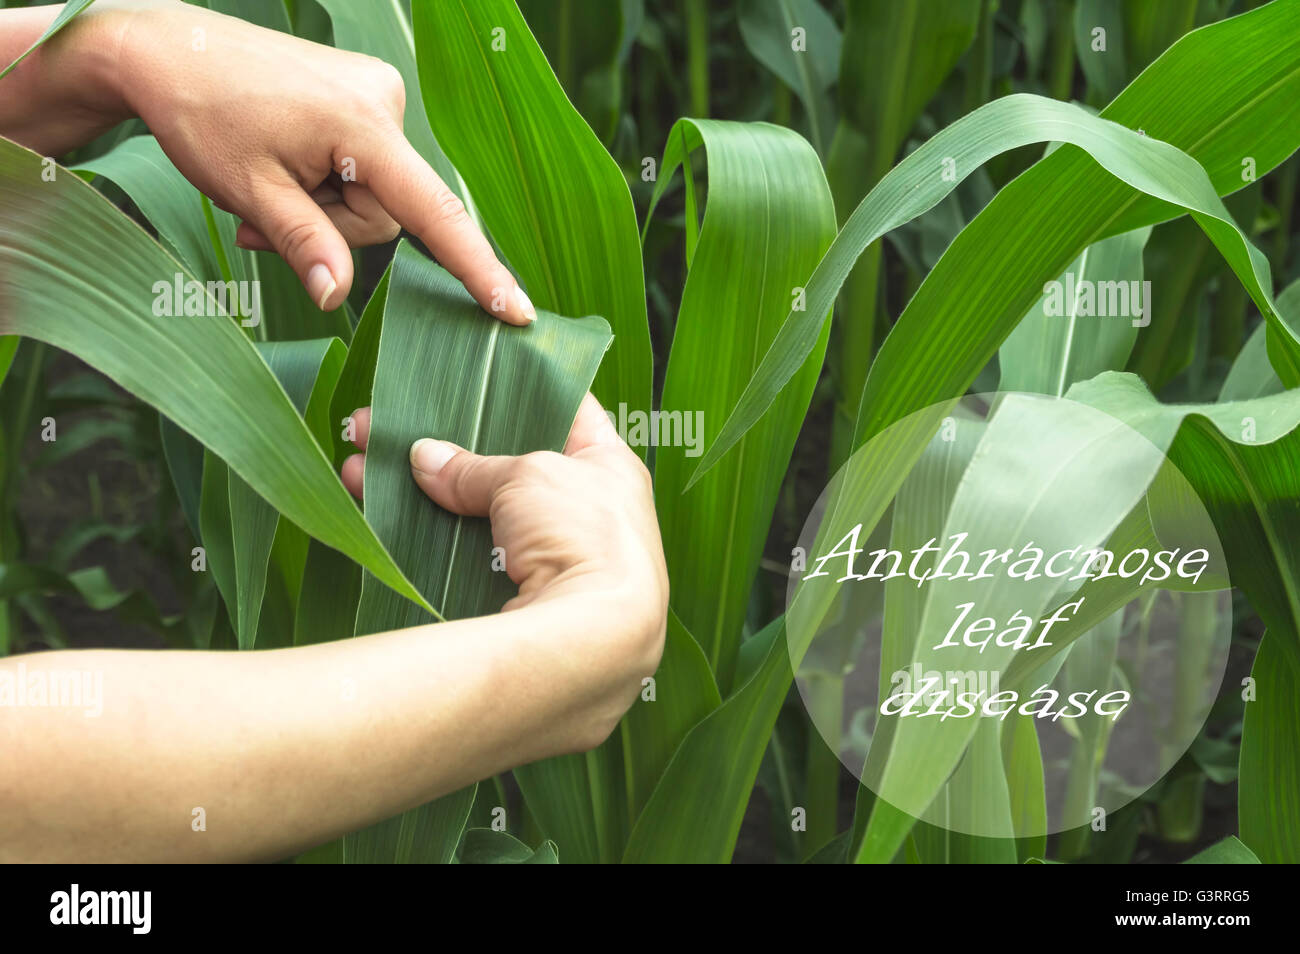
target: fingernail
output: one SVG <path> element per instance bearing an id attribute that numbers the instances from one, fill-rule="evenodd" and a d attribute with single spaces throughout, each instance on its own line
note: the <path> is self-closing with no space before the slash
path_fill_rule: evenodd
<path id="1" fill-rule="evenodd" d="M 446 443 L 428 438 L 422 438 L 413 444 L 410 451 L 410 462 L 414 469 L 430 475 L 437 475 L 450 459 L 456 454 L 456 450 Z"/>
<path id="2" fill-rule="evenodd" d="M 524 316 L 530 323 L 535 321 L 537 316 L 536 311 L 528 296 L 521 287 L 516 286 L 516 295 L 518 303 Z"/>
<path id="3" fill-rule="evenodd" d="M 317 264 L 312 266 L 307 275 L 306 286 L 309 294 L 320 309 L 324 310 L 325 304 L 329 297 L 337 288 L 336 282 L 327 266 L 323 264 Z"/>

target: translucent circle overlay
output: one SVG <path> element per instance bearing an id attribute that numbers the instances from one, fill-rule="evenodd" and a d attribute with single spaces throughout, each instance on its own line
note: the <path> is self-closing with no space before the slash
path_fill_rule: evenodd
<path id="1" fill-rule="evenodd" d="M 1222 682 L 1232 628 L 1226 560 L 1209 514 L 1184 476 L 1146 435 L 1099 409 L 1064 398 L 1005 392 L 973 396 L 911 414 L 871 439 L 839 470 L 816 504 L 794 549 L 787 598 L 787 639 L 798 688 L 815 727 L 839 758 L 877 797 L 916 818 L 946 830 L 988 837 L 1035 837 L 1102 821 L 1157 782 L 1189 748 L 1207 718 Z"/>

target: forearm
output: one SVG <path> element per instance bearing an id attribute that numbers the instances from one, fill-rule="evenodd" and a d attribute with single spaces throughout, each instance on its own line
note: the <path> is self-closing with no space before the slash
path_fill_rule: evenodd
<path id="1" fill-rule="evenodd" d="M 57 156 L 88 141 L 131 115 L 120 85 L 116 64 L 122 35 L 123 9 L 109 0 L 99 0 L 29 56 L 14 71 L 0 81 L 0 134 L 47 155 Z M 0 10 L 0 69 L 7 67 L 43 35 L 61 9 L 59 5 Z"/>
<path id="2" fill-rule="evenodd" d="M 566 655 L 579 609 L 561 600 L 509 613 L 300 648 L 244 653 L 181 651 L 65 651 L 13 657 L 0 662 L 0 681 L 24 666 L 32 687 L 57 672 L 82 671 L 102 679 L 102 711 L 32 704 L 0 706 L 0 861 L 272 860 L 388 817 L 518 764 L 575 748 L 591 736 L 585 727 L 601 704 L 596 654 Z M 193 830 L 199 808 L 207 830 Z"/>

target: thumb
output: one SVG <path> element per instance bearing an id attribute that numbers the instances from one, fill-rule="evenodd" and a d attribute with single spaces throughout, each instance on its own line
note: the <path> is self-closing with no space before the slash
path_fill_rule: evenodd
<path id="1" fill-rule="evenodd" d="M 413 443 L 409 454 L 414 480 L 428 496 L 445 509 L 465 516 L 487 516 L 497 490 L 509 479 L 516 459 L 508 456 L 480 456 L 448 442 L 425 438 Z"/>
<path id="2" fill-rule="evenodd" d="M 350 288 L 353 276 L 353 263 L 347 242 L 317 203 L 295 183 L 290 182 L 276 187 L 257 198 L 245 219 L 268 239 L 276 251 L 296 273 L 314 303 L 323 310 L 333 310 L 342 304 Z"/>

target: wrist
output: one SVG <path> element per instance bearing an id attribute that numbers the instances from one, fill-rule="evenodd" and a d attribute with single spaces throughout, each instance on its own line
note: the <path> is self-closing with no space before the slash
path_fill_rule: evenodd
<path id="1" fill-rule="evenodd" d="M 26 102 L 26 108 L 14 118 L 13 128 L 22 133 L 26 125 L 32 134 L 17 137 L 39 151 L 58 153 L 81 144 L 132 115 L 123 95 L 119 53 L 127 11 L 111 0 L 102 0 L 81 13 L 31 53 L 6 81 L 12 88 L 13 95 Z M 29 45 L 42 37 L 62 10 L 58 5 L 12 11 L 26 15 L 21 27 L 30 34 Z"/>
<path id="2" fill-rule="evenodd" d="M 136 114 L 131 104 L 129 84 L 134 72 L 127 54 L 127 45 L 132 21 L 137 11 L 129 0 L 98 0 L 66 27 L 67 49 L 60 51 L 69 65 L 59 73 L 71 78 L 68 91 L 70 98 L 79 106 L 112 124 L 126 120 Z"/>
<path id="3" fill-rule="evenodd" d="M 550 709 L 540 720 L 552 730 L 537 740 L 550 749 L 533 754 L 535 758 L 591 750 L 603 742 L 641 691 L 643 678 L 654 675 L 662 653 L 665 621 L 662 607 L 652 605 L 643 591 L 632 592 L 621 580 L 584 580 L 582 588 L 557 592 L 501 617 L 518 620 L 512 661 L 530 674 L 546 673 L 552 691 L 548 693 Z"/>

